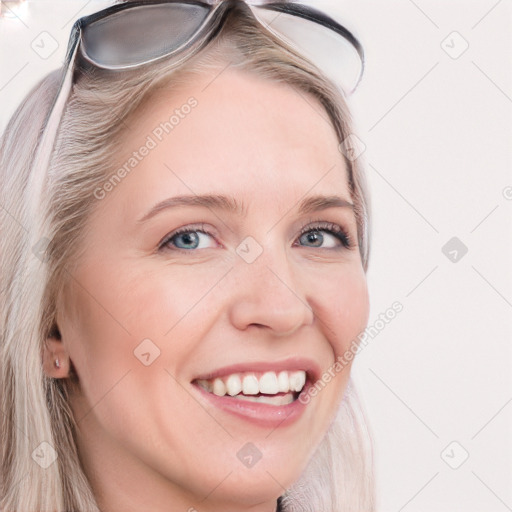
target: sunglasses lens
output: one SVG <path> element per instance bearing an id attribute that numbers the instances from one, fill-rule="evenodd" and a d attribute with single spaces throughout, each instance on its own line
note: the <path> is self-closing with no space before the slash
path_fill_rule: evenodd
<path id="1" fill-rule="evenodd" d="M 140 6 L 121 11 L 88 24 L 83 31 L 82 38 L 82 47 L 84 55 L 97 66 L 112 69 L 126 68 L 156 59 L 164 55 L 170 55 L 191 40 L 193 36 L 202 25 L 210 12 L 210 8 L 204 5 L 180 3 L 169 3 Z"/>
<path id="2" fill-rule="evenodd" d="M 253 10 L 259 21 L 279 38 L 287 43 L 299 53 L 307 58 L 319 68 L 329 78 L 343 90 L 346 94 L 350 94 L 356 87 L 361 77 L 363 70 L 363 58 L 355 44 L 349 39 L 354 37 L 349 33 L 347 37 L 327 27 L 299 16 L 255 6 Z"/>

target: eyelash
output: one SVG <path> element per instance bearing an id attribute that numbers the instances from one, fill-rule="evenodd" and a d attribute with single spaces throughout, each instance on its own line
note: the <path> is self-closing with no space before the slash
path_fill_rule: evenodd
<path id="1" fill-rule="evenodd" d="M 340 241 L 343 247 L 343 248 L 350 249 L 354 247 L 352 238 L 345 229 L 338 225 L 330 222 L 319 222 L 311 226 L 311 221 L 309 221 L 300 228 L 298 238 L 301 238 L 305 234 L 312 232 L 318 232 L 323 231 L 329 233 Z M 204 228 L 204 223 L 196 226 L 189 226 L 181 228 L 166 236 L 158 246 L 158 250 L 161 251 L 166 249 L 171 240 L 181 234 L 195 232 L 202 233 L 207 235 L 214 236 L 211 232 Z M 174 247 L 173 250 L 189 252 L 191 250 Z"/>
<path id="2" fill-rule="evenodd" d="M 204 228 L 204 224 L 200 224 L 195 226 L 194 225 L 181 228 L 164 237 L 164 239 L 159 243 L 158 247 L 158 251 L 162 251 L 167 249 L 171 250 L 167 246 L 171 241 L 174 238 L 181 234 L 186 233 L 196 232 L 214 236 L 212 233 Z M 185 251 L 190 252 L 186 249 L 181 249 L 176 246 L 173 250 L 181 251 Z"/>
<path id="3" fill-rule="evenodd" d="M 324 231 L 332 235 L 339 240 L 344 248 L 349 249 L 353 247 L 352 237 L 351 237 L 346 230 L 337 224 L 329 222 L 318 222 L 312 226 L 312 221 L 309 221 L 300 228 L 299 238 L 303 235 L 307 233 L 312 232 Z"/>

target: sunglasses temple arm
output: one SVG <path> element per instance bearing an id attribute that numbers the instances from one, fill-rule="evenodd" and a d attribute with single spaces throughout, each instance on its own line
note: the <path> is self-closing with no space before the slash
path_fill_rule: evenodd
<path id="1" fill-rule="evenodd" d="M 43 133 L 39 142 L 32 165 L 27 190 L 29 197 L 28 203 L 32 208 L 32 218 L 37 222 L 42 220 L 45 214 L 43 206 L 45 193 L 45 188 L 48 178 L 48 169 L 56 140 L 57 134 L 65 107 L 72 88 L 74 64 L 79 45 L 81 31 L 79 26 L 75 24 L 74 31 L 76 36 L 73 40 L 68 49 L 65 68 L 56 98 L 46 120 Z"/>

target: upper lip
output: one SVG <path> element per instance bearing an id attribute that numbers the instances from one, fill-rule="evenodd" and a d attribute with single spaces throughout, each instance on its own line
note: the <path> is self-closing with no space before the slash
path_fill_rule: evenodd
<path id="1" fill-rule="evenodd" d="M 292 371 L 303 370 L 306 372 L 307 378 L 314 382 L 319 378 L 321 373 L 319 365 L 313 359 L 293 357 L 277 361 L 257 361 L 238 363 L 222 367 L 196 377 L 192 380 L 208 380 L 237 373 L 252 372 L 250 371 L 259 372 L 273 371 L 277 373 L 281 371 Z"/>

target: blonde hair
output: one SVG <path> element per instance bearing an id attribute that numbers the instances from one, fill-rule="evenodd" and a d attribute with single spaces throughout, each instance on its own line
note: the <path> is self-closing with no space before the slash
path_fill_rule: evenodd
<path id="1" fill-rule="evenodd" d="M 93 493 L 81 465 L 74 436 L 76 424 L 68 400 L 68 387 L 74 380 L 48 378 L 42 370 L 42 349 L 49 334 L 54 332 L 57 299 L 64 289 L 83 249 L 80 244 L 90 214 L 97 203 L 93 192 L 115 167 L 115 145 L 124 128 L 124 122 L 161 84 L 186 85 L 189 73 L 202 73 L 206 69 L 219 69 L 222 62 L 275 81 L 286 83 L 317 98 L 326 110 L 341 143 L 351 132 L 351 118 L 343 96 L 314 66 L 285 46 L 252 20 L 242 4 L 234 8 L 216 39 L 204 50 L 176 70 L 164 60 L 133 72 L 109 73 L 94 69 L 79 69 L 61 124 L 42 191 L 34 190 L 32 180 L 34 158 L 48 115 L 58 90 L 62 69 L 50 73 L 28 94 L 11 119 L 0 141 L 0 231 L 3 245 L 1 255 L 0 421 L 1 455 L 0 510 L 7 512 L 99 512 Z M 350 378 L 340 407 L 330 428 L 301 477 L 279 500 L 281 510 L 288 512 L 369 512 L 374 510 L 373 454 L 368 422 Z M 369 206 L 364 174 L 358 163 L 345 158 L 358 227 L 358 236 L 363 268 L 367 270 L 369 249 Z M 56 451 L 56 461 L 45 469 L 33 461 L 34 452 L 44 441 Z M 42 213 L 41 219 L 33 219 L 34 197 Z"/>

